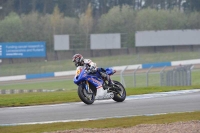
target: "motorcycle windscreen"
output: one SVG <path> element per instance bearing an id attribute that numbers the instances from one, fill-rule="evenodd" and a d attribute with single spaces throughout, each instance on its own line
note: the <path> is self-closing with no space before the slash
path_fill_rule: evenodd
<path id="1" fill-rule="evenodd" d="M 109 76 L 110 75 L 114 74 L 114 70 L 111 68 L 106 68 L 106 72 Z"/>
<path id="2" fill-rule="evenodd" d="M 78 68 L 77 66 L 75 77 L 76 77 L 81 73 L 82 69 L 82 67 L 80 65 Z"/>

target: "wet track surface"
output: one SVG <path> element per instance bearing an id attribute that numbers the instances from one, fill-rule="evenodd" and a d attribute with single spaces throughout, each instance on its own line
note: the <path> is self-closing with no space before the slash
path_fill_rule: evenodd
<path id="1" fill-rule="evenodd" d="M 154 95 L 150 95 L 152 94 L 145 95 L 129 96 L 124 102 L 120 103 L 115 102 L 112 100 L 108 100 L 96 101 L 91 105 L 87 105 L 81 102 L 75 103 L 71 103 L 51 105 L 47 105 L 20 107 L 16 107 L 0 108 L 0 125 L 10 125 L 25 124 L 46 123 L 68 121 L 84 120 L 91 119 L 96 119 L 116 117 L 132 116 L 139 115 L 149 115 L 167 113 L 177 112 L 200 111 L 200 90 L 196 90 L 198 91 L 188 93 L 172 94 L 161 93 Z"/>

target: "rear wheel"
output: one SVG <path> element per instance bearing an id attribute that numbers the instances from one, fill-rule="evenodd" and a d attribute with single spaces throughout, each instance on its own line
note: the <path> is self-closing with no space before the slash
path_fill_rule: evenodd
<path id="1" fill-rule="evenodd" d="M 86 89 L 82 87 L 84 86 L 80 85 L 78 88 L 78 95 L 81 100 L 86 104 L 88 104 L 88 105 L 93 103 L 95 99 L 95 97 L 94 93 L 88 93 Z"/>
<path id="2" fill-rule="evenodd" d="M 114 86 L 116 90 L 117 93 L 114 93 L 114 95 L 113 100 L 117 102 L 123 102 L 125 100 L 126 96 L 126 91 L 124 87 L 121 83 L 117 81 L 113 81 L 115 85 Z"/>

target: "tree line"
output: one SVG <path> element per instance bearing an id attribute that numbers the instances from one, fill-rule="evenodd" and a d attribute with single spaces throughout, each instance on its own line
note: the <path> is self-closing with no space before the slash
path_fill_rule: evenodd
<path id="1" fill-rule="evenodd" d="M 27 14 L 33 12 L 38 12 L 44 14 L 52 14 L 55 6 L 58 5 L 59 8 L 62 13 L 66 16 L 72 17 L 76 17 L 85 12 L 89 3 L 91 3 L 91 5 L 93 12 L 93 17 L 99 17 L 103 14 L 107 13 L 109 10 L 115 6 L 119 6 L 122 7 L 123 5 L 127 5 L 131 6 L 134 10 L 144 9 L 146 8 L 163 9 L 172 10 L 170 9 L 178 8 L 179 10 L 190 11 L 200 11 L 200 1 L 198 0 L 0 0 L 0 15 L 6 16 L 11 12 L 15 12 L 21 15 L 22 14 Z"/>
<path id="2" fill-rule="evenodd" d="M 105 13 L 96 18 L 95 17 L 92 3 L 89 3 L 83 13 L 77 16 L 70 16 L 64 14 L 61 10 L 58 5 L 55 6 L 52 13 L 43 13 L 36 11 L 32 11 L 28 13 L 11 12 L 0 20 L 0 42 L 15 42 L 38 41 L 45 41 L 47 44 L 47 50 L 53 50 L 54 46 L 52 45 L 54 44 L 53 35 L 66 34 L 70 35 L 70 47 L 74 49 L 89 49 L 89 34 L 96 33 L 121 33 L 122 35 L 123 47 L 134 47 L 135 41 L 135 35 L 136 31 L 149 30 L 162 30 L 185 29 L 200 29 L 200 14 L 198 11 L 186 12 L 181 11 L 178 7 L 169 10 L 152 8 L 146 8 L 139 10 L 133 9 L 133 6 L 125 4 L 120 6 L 114 6 Z"/>

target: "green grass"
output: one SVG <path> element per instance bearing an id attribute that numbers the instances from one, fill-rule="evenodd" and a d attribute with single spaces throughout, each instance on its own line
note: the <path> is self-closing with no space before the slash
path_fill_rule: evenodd
<path id="1" fill-rule="evenodd" d="M 114 128 L 119 127 L 123 128 L 132 127 L 141 124 L 163 124 L 176 122 L 181 121 L 187 121 L 196 120 L 200 120 L 200 112 L 190 112 L 185 113 L 177 113 L 161 115 L 153 116 L 141 116 L 131 117 L 119 118 L 115 118 L 99 120 L 93 120 L 81 122 L 70 122 L 62 123 L 44 124 L 28 125 L 16 126 L 0 127 L 0 131 L 3 133 L 39 133 L 43 132 L 60 131 L 73 129 L 86 128 Z"/>
<path id="2" fill-rule="evenodd" d="M 192 84 L 195 85 L 199 85 L 200 83 L 200 71 L 199 70 L 196 70 L 192 71 Z"/>
<path id="3" fill-rule="evenodd" d="M 35 105 L 44 104 L 49 104 L 60 103 L 73 102 L 80 101 L 77 94 L 77 85 L 74 84 L 72 80 L 65 80 L 61 81 L 42 82 L 38 83 L 26 83 L 22 84 L 2 85 L 1 84 L 0 89 L 24 89 L 28 90 L 31 89 L 46 89 L 50 90 L 57 89 L 65 89 L 65 91 L 56 92 L 40 93 L 32 93 L 16 94 L 12 94 L 0 95 L 0 107 L 21 106 Z M 127 95 L 145 94 L 149 93 L 158 92 L 172 91 L 176 90 L 195 89 L 196 89 L 200 88 L 200 71 L 193 71 L 192 74 L 192 86 L 166 87 L 159 87 L 159 78 L 155 75 L 154 74 L 150 74 L 149 80 L 149 87 L 145 87 L 146 85 L 146 74 L 141 74 L 137 75 L 137 83 L 136 88 L 133 88 L 134 84 L 133 83 L 133 76 L 125 76 L 125 81 L 126 85 Z M 114 75 L 112 79 L 120 81 L 120 76 L 115 76 Z"/>
<path id="4" fill-rule="evenodd" d="M 127 95 L 133 95 L 146 94 L 158 92 L 165 92 L 174 91 L 183 90 L 187 90 L 191 89 L 200 88 L 200 85 L 196 86 L 175 86 L 165 87 L 167 86 L 163 87 L 147 87 L 133 88 L 129 88 L 125 89 L 127 90 Z"/>
<path id="5" fill-rule="evenodd" d="M 195 59 L 199 59 L 200 55 L 199 52 L 173 52 L 171 53 L 160 53 L 148 54 L 128 55 L 110 56 L 106 57 L 90 58 L 95 62 L 96 62 L 99 67 L 109 67 L 114 66 L 129 65 L 145 63 L 160 62 L 172 61 L 181 60 Z M 74 65 L 71 61 L 71 57 L 66 57 L 66 60 L 53 61 L 41 62 L 24 63 L 16 64 L 4 64 L 0 66 L 0 76 L 19 75 L 21 75 L 33 73 L 40 73 L 51 72 L 64 71 L 73 70 L 75 69 Z"/>
<path id="6" fill-rule="evenodd" d="M 15 89 L 24 90 L 43 89 L 52 90 L 58 89 L 73 90 L 77 89 L 77 84 L 76 86 L 73 82 L 73 79 L 69 80 L 62 80 L 47 82 L 26 83 L 22 83 L 18 84 L 14 83 L 13 84 L 11 83 L 7 85 L 0 85 L 0 90 L 6 90 L 10 89 L 11 90 Z M 149 76 L 149 86 L 160 86 L 160 77 L 159 73 L 150 73 Z M 145 87 L 146 85 L 146 73 L 139 73 L 141 74 L 136 74 L 136 87 Z M 197 70 L 192 71 L 192 84 L 193 86 L 200 85 L 200 70 L 197 69 Z M 125 81 L 126 87 L 130 87 L 128 88 L 134 87 L 134 83 L 133 74 L 130 73 L 129 75 L 124 75 L 124 79 Z M 114 76 L 112 76 L 112 79 L 115 80 L 120 81 L 120 76 L 118 75 Z"/>
<path id="7" fill-rule="evenodd" d="M 4 107 L 19 106 L 37 105 L 51 104 L 62 103 L 71 102 L 75 102 L 80 101 L 79 99 L 76 91 L 57 91 L 59 92 L 54 92 L 36 93 L 30 93 L 16 94 L 4 95 L 0 95 L 0 107 Z"/>
<path id="8" fill-rule="evenodd" d="M 200 120 L 200 112 L 196 112 L 192 113 L 187 113 L 171 114 L 155 116 L 142 116 L 126 118 L 122 118 L 101 120 L 94 121 L 80 122 L 56 123 L 52 124 L 32 125 L 17 126 L 5 127 L 0 127 L 0 132 L 7 133 L 42 132 L 82 128 L 101 128 L 124 127 L 129 127 L 134 126 L 140 124 L 165 123 L 169 123 L 179 121 Z M 78 86 L 74 85 L 72 80 L 65 80 L 61 81 L 57 81 L 34 83 L 21 84 L 1 85 L 0 89 L 64 89 L 67 91 L 50 92 L 40 93 L 36 93 L 14 94 L 0 95 L 0 107 L 24 106 L 35 105 L 51 104 L 60 103 L 75 102 L 80 101 L 76 90 Z M 125 55 L 96 58 L 92 58 L 93 62 L 97 62 L 97 65 L 102 67 L 124 65 L 130 65 L 144 63 L 159 62 L 179 60 L 196 59 L 200 56 L 198 52 L 189 52 L 179 53 L 161 53 L 155 54 L 133 55 Z M 179 90 L 183 90 L 200 88 L 200 71 L 193 71 L 192 76 L 192 86 L 166 87 L 153 87 L 159 85 L 159 75 L 150 74 L 149 82 L 151 87 L 146 87 L 146 79 L 145 74 L 137 75 L 137 88 L 133 88 L 133 77 L 129 76 L 125 77 L 125 82 L 127 86 L 127 95 L 131 95 L 144 94 L 158 92 L 163 92 Z M 32 73 L 38 73 L 60 71 L 75 70 L 74 64 L 71 62 L 71 58 L 67 60 L 47 62 L 41 62 L 21 64 L 17 64 L 3 65 L 0 66 L 0 76 L 15 75 L 25 74 Z M 119 75 L 112 78 L 119 81 L 120 81 Z"/>
<path id="9" fill-rule="evenodd" d="M 136 73 L 136 84 L 134 84 L 133 72 L 127 75 L 125 73 L 123 77 L 124 77 L 126 87 L 143 87 L 147 86 L 147 80 L 145 71 L 144 73 Z M 159 72 L 153 73 L 150 72 L 148 76 L 148 86 L 160 86 L 160 74 Z M 198 69 L 196 69 L 192 71 L 191 75 L 192 85 L 200 85 L 200 70 Z M 120 77 L 119 76 L 117 77 L 113 77 L 112 79 L 120 81 Z"/>
<path id="10" fill-rule="evenodd" d="M 30 93 L 12 94 L 0 95 L 0 107 L 5 107 L 20 106 L 39 105 L 48 104 L 63 103 L 72 102 L 76 102 L 80 101 L 79 96 L 78 98 L 77 90 L 71 90 L 67 91 L 50 92 L 38 93 Z M 189 89 L 200 88 L 200 84 L 199 86 L 195 86 L 173 87 L 154 87 L 128 88 L 126 89 L 127 93 L 127 95 L 131 95 L 144 94 L 158 92 L 163 92 L 179 90 L 185 90 Z"/>
<path id="11" fill-rule="evenodd" d="M 77 89 L 77 84 L 76 86 L 73 82 L 73 80 L 60 80 L 58 81 L 44 82 L 28 83 L 13 84 L 5 85 L 1 85 L 0 88 L 2 90 L 6 90 L 10 89 L 11 90 L 15 89 L 24 90 L 43 89 L 51 90 L 58 89 L 63 89 L 68 90 Z"/>

